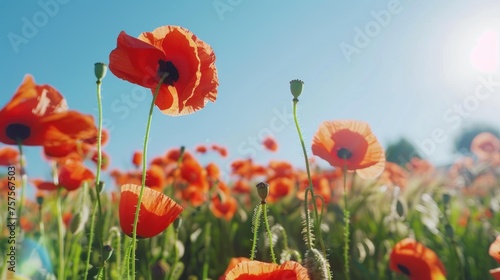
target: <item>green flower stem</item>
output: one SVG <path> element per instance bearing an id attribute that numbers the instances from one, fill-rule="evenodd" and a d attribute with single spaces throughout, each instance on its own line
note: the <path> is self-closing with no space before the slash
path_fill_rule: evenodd
<path id="1" fill-rule="evenodd" d="M 260 223 L 261 208 L 261 204 L 259 204 L 256 209 L 254 215 L 253 220 L 253 224 L 252 228 L 253 232 L 253 236 L 251 252 L 250 259 L 253 260 L 255 259 L 255 256 L 257 244 L 258 234 L 258 230 Z"/>
<path id="2" fill-rule="evenodd" d="M 99 78 L 96 82 L 96 88 L 98 108 L 98 125 L 97 148 L 97 165 L 95 187 L 96 185 L 96 193 L 98 212 L 98 224 L 103 225 L 104 221 L 103 220 L 102 209 L 100 195 L 104 186 L 103 185 L 100 180 L 101 169 L 102 165 L 102 120 L 103 116 L 102 112 L 101 91 L 101 86 L 102 82 Z M 104 268 L 105 264 L 103 246 L 103 227 L 98 225 L 97 236 L 100 253 L 100 264 L 99 273 L 101 273 Z"/>
<path id="3" fill-rule="evenodd" d="M 58 241 L 59 245 L 58 274 L 58 279 L 65 279 L 64 272 L 65 266 L 64 247 L 64 243 L 65 231 L 62 218 L 61 194 L 62 190 L 63 189 L 59 188 L 58 190 L 57 197 L 57 202 L 56 206 L 58 227 Z"/>
<path id="4" fill-rule="evenodd" d="M 343 195 L 344 201 L 344 225 L 345 223 L 344 232 L 344 251 L 343 249 L 344 261 L 345 279 L 348 280 L 350 279 L 350 274 L 349 269 L 350 271 L 349 262 L 349 245 L 350 239 L 349 241 L 350 235 L 350 213 L 348 209 L 347 198 L 347 191 L 346 187 L 347 181 L 347 169 L 345 165 L 344 164 L 343 173 L 343 185 L 344 191 Z"/>
<path id="5" fill-rule="evenodd" d="M 110 229 L 109 233 L 109 237 L 108 244 L 116 244 L 112 246 L 114 247 L 114 252 L 116 252 L 116 268 L 119 272 L 122 269 L 121 264 L 122 259 L 121 258 L 121 242 L 122 244 L 121 237 L 121 233 L 119 229 L 115 226 Z M 116 242 L 113 243 L 113 236 L 116 236 Z"/>
<path id="6" fill-rule="evenodd" d="M 21 180 L 21 186 L 20 184 L 21 194 L 19 207 L 17 213 L 17 222 L 18 226 L 20 224 L 20 220 L 25 200 L 25 190 L 27 183 L 27 175 L 25 171 L 24 160 L 23 150 L 23 146 L 21 141 L 18 141 L 17 144 L 19 152 L 19 156 L 20 160 L 19 161 Z M 22 228 L 19 226 L 19 229 L 20 233 L 22 232 Z M 19 236 L 23 236 L 21 234 Z"/>
<path id="7" fill-rule="evenodd" d="M 132 238 L 132 251 L 131 258 L 132 265 L 131 272 L 134 279 L 135 279 L 135 263 L 137 240 L 137 228 L 139 213 L 145 186 L 146 177 L 147 151 L 147 147 L 151 125 L 153 113 L 155 102 L 162 84 L 164 80 L 168 77 L 169 73 L 167 71 L 161 78 L 155 90 L 151 104 L 149 112 L 145 135 L 143 148 L 142 167 L 143 168 L 142 173 L 141 187 L 139 195 L 135 213 L 133 229 Z"/>
<path id="8" fill-rule="evenodd" d="M 274 252 L 272 236 L 272 234 L 269 226 L 267 214 L 267 203 L 261 203 L 263 210 L 264 219 L 264 223 L 266 227 L 266 230 L 268 235 L 270 247 L 270 252 L 272 260 L 272 262 L 276 264 L 277 263 L 276 258 Z"/>
<path id="9" fill-rule="evenodd" d="M 304 211 L 306 222 L 306 231 L 307 245 L 309 250 L 313 248 L 312 243 L 311 231 L 310 222 L 310 216 L 307 202 L 308 200 L 308 195 L 310 191 L 310 189 L 308 188 L 306 188 L 304 198 Z"/>
<path id="10" fill-rule="evenodd" d="M 202 273 L 202 278 L 200 279 L 208 279 L 209 257 L 209 251 L 210 253 L 209 247 L 210 249 L 211 236 L 210 231 L 211 233 L 211 223 L 209 222 L 205 224 L 204 248 L 205 246 L 204 253 L 204 257 Z"/>
<path id="11" fill-rule="evenodd" d="M 447 226 L 449 227 L 451 232 L 445 231 L 445 235 L 448 240 L 455 259 L 458 265 L 458 269 L 460 272 L 460 280 L 465 279 L 466 272 L 465 270 L 459 254 L 460 250 L 459 246 L 456 241 L 454 237 L 454 230 L 452 226 L 451 225 L 449 218 L 449 205 L 448 203 L 444 203 L 443 210 L 443 215 L 445 222 L 445 227 Z"/>
<path id="12" fill-rule="evenodd" d="M 95 203 L 92 212 L 92 214 L 90 228 L 90 232 L 88 242 L 88 248 L 86 261 L 85 270 L 85 275 L 83 279 L 87 279 L 88 273 L 90 269 L 90 262 L 92 247 L 94 236 L 97 209 L 98 205 L 96 204 Z"/>
<path id="13" fill-rule="evenodd" d="M 295 97 L 293 100 L 293 113 L 295 125 L 298 133 L 302 148 L 305 159 L 306 169 L 308 177 L 308 184 L 309 184 L 308 188 L 311 193 L 312 202 L 314 211 L 314 227 L 319 240 L 319 243 L 323 254 L 326 258 L 326 251 L 322 235 L 321 228 L 321 221 L 319 217 L 317 206 L 315 202 L 315 196 L 308 159 L 304 141 L 298 121 L 297 114 L 297 104 L 299 100 Z M 308 209 L 308 203 L 307 198 L 304 202 L 305 206 L 305 209 Z M 306 227 L 310 227 L 310 224 L 306 224 Z M 308 222 L 308 219 L 305 220 Z"/>

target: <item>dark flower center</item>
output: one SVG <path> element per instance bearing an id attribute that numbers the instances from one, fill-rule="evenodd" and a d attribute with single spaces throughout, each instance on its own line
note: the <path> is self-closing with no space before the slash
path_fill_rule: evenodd
<path id="1" fill-rule="evenodd" d="M 167 85 L 173 86 L 174 82 L 177 82 L 179 78 L 179 74 L 177 69 L 174 64 L 170 61 L 159 60 L 159 65 L 158 72 L 157 72 L 160 77 L 163 77 L 167 72 L 169 76 L 164 79 L 163 83 Z"/>
<path id="2" fill-rule="evenodd" d="M 405 274 L 405 275 L 409 276 L 411 274 L 409 269 L 405 266 L 398 264 L 397 266 L 399 270 Z"/>
<path id="3" fill-rule="evenodd" d="M 30 136 L 31 128 L 23 124 L 13 123 L 14 124 L 9 124 L 6 128 L 6 133 L 7 137 L 17 142 L 18 141 L 22 141 L 26 139 Z"/>
<path id="4" fill-rule="evenodd" d="M 342 148 L 337 151 L 337 156 L 342 159 L 347 159 L 351 158 L 353 154 L 352 153 L 351 151 L 345 148 Z"/>

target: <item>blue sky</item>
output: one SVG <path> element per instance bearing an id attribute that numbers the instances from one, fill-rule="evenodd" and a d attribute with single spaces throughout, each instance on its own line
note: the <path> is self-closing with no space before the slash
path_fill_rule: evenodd
<path id="1" fill-rule="evenodd" d="M 500 2 L 494 0 L 477 2 L 467 1 L 364 1 L 351 4 L 341 1 L 265 1 L 231 0 L 209 1 L 118 1 L 39 0 L 41 1 L 4 2 L 0 11 L 0 57 L 3 65 L 0 69 L 0 107 L 8 101 L 27 73 L 32 74 L 37 83 L 54 85 L 66 98 L 70 108 L 89 114 L 97 114 L 93 66 L 95 62 L 108 63 L 110 51 L 116 47 L 116 38 L 122 29 L 133 37 L 162 25 L 179 25 L 187 28 L 214 48 L 220 83 L 217 101 L 192 115 L 177 117 L 164 116 L 156 109 L 153 120 L 148 159 L 169 149 L 183 145 L 190 149 L 199 144 L 220 144 L 229 148 L 229 157 L 222 160 L 213 154 L 202 157 L 201 162 L 218 161 L 224 171 L 232 160 L 252 155 L 257 162 L 265 163 L 272 159 L 285 159 L 303 167 L 302 154 L 290 114 L 292 110 L 289 80 L 301 79 L 306 83 L 299 104 L 299 117 L 308 149 L 313 135 L 323 120 L 354 119 L 367 121 L 384 146 L 404 135 L 419 146 L 423 155 L 439 165 L 450 161 L 454 136 L 465 126 L 477 122 L 484 122 L 500 127 L 498 112 L 500 105 L 500 76 L 497 68 L 486 73 L 471 63 L 470 55 L 478 46 L 478 40 L 486 32 L 500 36 Z M 112 157 L 111 168 L 130 168 L 132 151 L 141 149 L 151 94 L 148 90 L 119 79 L 108 72 L 102 87 L 105 124 L 111 131 L 110 143 L 104 148 Z M 48 167 L 41 164 L 39 147 L 27 150 L 29 173 L 36 177 L 48 174 Z M 270 133 L 278 140 L 281 149 L 276 153 L 269 153 L 251 143 Z"/>

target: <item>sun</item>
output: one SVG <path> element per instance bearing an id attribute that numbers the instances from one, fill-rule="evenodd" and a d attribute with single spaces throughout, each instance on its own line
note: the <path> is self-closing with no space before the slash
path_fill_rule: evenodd
<path id="1" fill-rule="evenodd" d="M 479 37 L 474 47 L 471 52 L 470 57 L 470 61 L 473 67 L 477 70 L 484 73 L 494 73 L 498 69 L 499 51 L 499 36 L 496 30 L 491 29 L 483 32 Z"/>

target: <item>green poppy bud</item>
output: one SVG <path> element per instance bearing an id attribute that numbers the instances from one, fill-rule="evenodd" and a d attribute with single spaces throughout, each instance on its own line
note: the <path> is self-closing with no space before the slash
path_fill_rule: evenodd
<path id="1" fill-rule="evenodd" d="M 100 81 L 105 77 L 107 70 L 107 65 L 103 63 L 99 62 L 94 64 L 96 65 L 95 66 L 94 70 L 96 78 Z"/>
<path id="2" fill-rule="evenodd" d="M 261 182 L 256 185 L 258 194 L 261 199 L 261 203 L 264 204 L 266 203 L 266 199 L 269 193 L 269 186 L 267 183 Z"/>
<path id="3" fill-rule="evenodd" d="M 290 82 L 290 88 L 291 92 L 294 97 L 294 98 L 298 98 L 301 94 L 303 87 L 304 82 L 300 80 L 296 79 L 291 81 Z"/>

